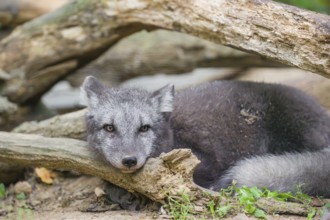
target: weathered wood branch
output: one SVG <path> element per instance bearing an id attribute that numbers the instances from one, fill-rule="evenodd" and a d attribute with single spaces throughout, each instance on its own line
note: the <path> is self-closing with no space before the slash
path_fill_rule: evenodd
<path id="1" fill-rule="evenodd" d="M 62 137 L 73 138 L 83 140 L 86 138 L 85 115 L 86 109 L 74 112 L 55 116 L 49 119 L 44 120 L 39 122 L 34 121 L 30 122 L 25 122 L 14 129 L 13 132 L 17 133 L 38 134 L 47 137 Z"/>
<path id="2" fill-rule="evenodd" d="M 269 214 L 290 214 L 303 216 L 307 216 L 309 212 L 308 208 L 300 204 L 287 202 L 275 200 L 276 199 L 267 199 L 261 198 L 263 199 L 259 199 L 256 203 L 257 206 L 265 211 Z"/>
<path id="3" fill-rule="evenodd" d="M 92 60 L 118 41 L 128 35 L 143 29 L 152 30 L 156 28 L 162 28 L 186 33 L 221 44 L 256 53 L 283 63 L 321 74 L 330 77 L 330 46 L 329 42 L 330 30 L 330 17 L 267 0 L 224 0 L 208 1 L 204 0 L 172 1 L 160 0 L 156 1 L 146 0 L 127 1 L 101 0 L 90 1 L 84 0 L 76 0 L 59 10 L 36 19 L 15 30 L 12 34 L 0 43 L 0 68 L 11 75 L 11 79 L 7 81 L 2 93 L 12 101 L 19 103 L 23 103 L 41 94 L 45 90 L 39 90 L 35 83 L 32 87 L 31 81 L 43 73 L 45 87 L 49 87 L 61 78 L 43 70 L 72 59 L 78 64 L 66 70 L 65 75 Z"/>
<path id="4" fill-rule="evenodd" d="M 9 101 L 8 101 L 6 97 L 4 97 L 0 96 L 0 126 L 3 125 L 1 126 L 8 124 L 14 117 L 12 116 L 17 115 L 18 110 L 18 106 L 16 104 Z"/>
<path id="5" fill-rule="evenodd" d="M 132 192 L 137 192 L 142 194 L 155 201 L 162 202 L 169 196 L 176 197 L 180 197 L 183 192 L 189 196 L 192 202 L 195 202 L 202 206 L 203 211 L 207 206 L 208 200 L 219 195 L 215 192 L 210 192 L 209 190 L 203 189 L 194 184 L 192 179 L 193 171 L 200 161 L 192 153 L 190 149 L 176 149 L 157 158 L 150 158 L 139 172 L 132 174 L 124 174 L 119 171 L 100 159 L 99 155 L 88 147 L 86 142 L 73 139 L 63 138 L 49 138 L 37 135 L 8 133 L 4 132 L 0 132 L 0 161 L 13 164 L 19 164 L 23 166 L 37 166 L 76 171 L 83 173 L 100 177 Z M 290 203 L 290 211 L 283 203 L 277 204 L 279 202 L 261 200 L 257 205 L 271 213 L 290 213 L 304 215 L 308 213 L 306 208 L 300 204 Z M 205 196 L 206 192 L 210 196 Z"/>
<path id="6" fill-rule="evenodd" d="M 53 116 L 54 116 L 54 112 L 53 112 L 49 110 L 40 102 L 33 103 L 33 105 L 28 105 L 20 106 L 7 100 L 7 98 L 5 97 L 0 96 L 0 130 L 3 131 L 7 131 L 11 130 L 26 121 L 32 121 L 34 120 L 39 121 L 44 120 Z"/>
<path id="7" fill-rule="evenodd" d="M 3 116 L 7 115 L 12 112 L 14 112 L 14 114 L 17 110 L 17 105 L 8 101 L 6 97 L 4 97 L 0 96 L 0 119 L 2 115 Z"/>
<path id="8" fill-rule="evenodd" d="M 231 67 L 235 68 L 258 67 L 282 67 L 287 66 L 280 63 L 271 61 L 259 55 L 244 52 L 228 47 L 221 45 L 186 34 L 164 30 L 157 30 L 150 32 L 142 31 L 124 38 L 105 53 L 86 67 L 78 70 L 78 72 L 69 76 L 70 83 L 76 86 L 80 85 L 87 75 L 96 74 L 99 79 L 104 79 L 105 82 L 118 83 L 131 78 L 139 76 L 150 75 L 158 73 L 172 74 L 185 73 L 190 72 L 197 68 L 206 67 Z"/>
<path id="9" fill-rule="evenodd" d="M 68 170 L 72 170 L 91 175 L 98 176 L 130 191 L 139 192 L 156 201 L 162 202 L 170 192 L 171 195 L 179 195 L 180 192 L 184 191 L 194 198 L 201 192 L 198 188 L 192 181 L 192 174 L 199 161 L 188 149 L 175 150 L 156 159 L 149 159 L 141 171 L 135 174 L 124 174 L 120 172 L 107 163 L 101 160 L 98 154 L 90 149 L 85 142 L 77 140 L 64 138 L 48 138 L 37 135 L 17 134 L 0 132 L 0 161 L 4 162 L 29 166 L 40 166 Z"/>
<path id="10" fill-rule="evenodd" d="M 69 2 L 69 0 L 49 0 L 46 2 L 42 1 L 28 0 L 0 0 L 0 25 L 8 25 L 12 26 L 20 24 L 39 16 L 54 10 L 65 4 Z"/>

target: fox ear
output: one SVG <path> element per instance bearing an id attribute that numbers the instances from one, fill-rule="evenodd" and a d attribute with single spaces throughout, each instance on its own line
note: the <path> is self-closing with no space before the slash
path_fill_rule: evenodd
<path id="1" fill-rule="evenodd" d="M 90 108 L 94 108 L 98 106 L 99 102 L 99 98 L 104 91 L 105 88 L 104 85 L 99 82 L 95 77 L 91 76 L 87 76 L 84 81 L 80 89 L 81 89 L 80 95 L 81 97 L 81 104 L 88 106 Z"/>
<path id="2" fill-rule="evenodd" d="M 170 85 L 167 85 L 154 92 L 153 91 L 152 97 L 158 99 L 159 104 L 160 112 L 172 112 L 173 110 L 174 91 L 174 85 L 172 84 L 168 84 Z"/>

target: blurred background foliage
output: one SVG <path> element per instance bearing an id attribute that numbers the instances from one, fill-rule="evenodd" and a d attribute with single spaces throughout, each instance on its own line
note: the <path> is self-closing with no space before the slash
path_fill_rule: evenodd
<path id="1" fill-rule="evenodd" d="M 321 13 L 328 14 L 329 16 L 330 12 L 330 0 L 277 0 L 275 1 L 280 2 L 296 6 L 302 8 L 314 11 Z"/>

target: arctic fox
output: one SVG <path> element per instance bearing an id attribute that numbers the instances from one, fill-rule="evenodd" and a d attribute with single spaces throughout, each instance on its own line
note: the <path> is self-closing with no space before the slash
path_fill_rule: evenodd
<path id="1" fill-rule="evenodd" d="M 96 78 L 89 76 L 85 80 L 82 86 L 82 92 L 86 96 L 88 104 L 88 112 L 86 116 L 86 120 L 89 145 L 98 150 L 103 157 L 113 166 L 125 173 L 132 173 L 140 169 L 149 157 L 155 157 L 176 148 L 190 148 L 201 161 L 194 174 L 194 181 L 200 186 L 214 190 L 218 190 L 231 184 L 234 178 L 238 185 L 265 187 L 275 190 L 294 192 L 299 185 L 302 191 L 311 195 L 330 196 L 330 118 L 325 111 L 313 98 L 298 90 L 287 86 L 274 84 L 231 81 L 218 81 L 201 85 L 184 90 L 174 95 L 174 87 L 169 85 L 152 92 L 130 88 L 106 88 Z"/>

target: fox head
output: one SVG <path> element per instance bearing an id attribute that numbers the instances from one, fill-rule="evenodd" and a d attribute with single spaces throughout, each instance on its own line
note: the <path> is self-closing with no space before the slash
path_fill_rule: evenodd
<path id="1" fill-rule="evenodd" d="M 148 157 L 153 157 L 157 156 L 162 152 L 169 151 L 172 145 L 172 132 L 170 128 L 169 118 L 173 109 L 174 87 L 173 85 L 166 86 L 152 93 L 140 89 L 124 88 L 108 88 L 103 85 L 93 76 L 87 76 L 81 88 L 82 94 L 87 102 L 88 110 L 86 115 L 87 139 L 90 146 L 98 150 L 110 164 L 119 169 L 125 173 L 133 173 L 144 165 Z"/>

